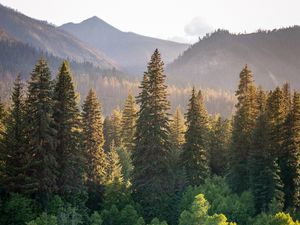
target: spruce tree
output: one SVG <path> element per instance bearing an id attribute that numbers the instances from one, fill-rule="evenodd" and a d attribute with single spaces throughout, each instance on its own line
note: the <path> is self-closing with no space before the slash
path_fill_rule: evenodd
<path id="1" fill-rule="evenodd" d="M 174 149 L 178 151 L 179 150 L 181 149 L 185 141 L 184 134 L 186 129 L 185 124 L 184 118 L 180 108 L 178 107 L 177 107 L 172 117 L 170 124 L 170 139 Z"/>
<path id="2" fill-rule="evenodd" d="M 133 174 L 133 188 L 135 197 L 137 201 L 142 206 L 145 218 L 148 221 L 154 217 L 158 217 L 162 219 L 166 219 L 169 209 L 169 198 L 173 188 L 173 181 L 172 172 L 168 163 L 170 157 L 169 126 L 168 128 L 169 121 L 168 117 L 169 103 L 167 100 L 167 87 L 165 84 L 165 77 L 163 67 L 163 63 L 159 52 L 156 49 L 148 65 L 148 69 L 145 73 L 140 87 L 141 91 L 138 97 L 138 103 L 140 103 L 140 109 L 138 113 L 135 147 L 133 154 L 133 163 L 134 167 Z"/>
<path id="3" fill-rule="evenodd" d="M 64 61 L 62 64 L 56 79 L 54 90 L 54 113 L 53 115 L 55 123 L 55 127 L 57 131 L 56 136 L 57 142 L 56 153 L 59 173 L 58 176 L 58 183 L 59 193 L 63 195 L 68 195 L 80 192 L 83 187 L 82 181 L 83 165 L 83 155 L 80 142 L 81 141 L 80 132 L 81 127 L 80 120 L 80 113 L 77 104 L 77 98 L 73 83 L 73 79 L 68 62 Z"/>
<path id="4" fill-rule="evenodd" d="M 9 113 L 6 131 L 4 135 L 4 169 L 5 187 L 8 192 L 22 193 L 23 191 L 26 177 L 24 171 L 24 170 L 27 165 L 26 157 L 25 134 L 25 123 L 24 119 L 25 111 L 24 95 L 23 84 L 21 80 L 19 74 L 15 81 L 11 98 L 12 102 L 12 105 Z"/>
<path id="5" fill-rule="evenodd" d="M 255 125 L 257 113 L 256 88 L 253 81 L 253 77 L 251 72 L 246 65 L 243 69 L 240 74 L 240 81 L 238 89 L 236 92 L 236 94 L 238 101 L 236 105 L 236 113 L 233 119 L 233 123 L 232 142 L 229 159 L 229 168 L 230 168 L 228 176 L 229 183 L 233 191 L 240 193 L 248 189 L 249 185 L 248 159 L 251 146 L 251 133 Z"/>
<path id="6" fill-rule="evenodd" d="M 109 184 L 110 183 L 119 183 L 119 184 L 123 182 L 122 168 L 120 163 L 120 159 L 113 141 L 111 145 L 110 150 L 107 155 L 108 163 L 106 174 L 107 174 L 107 181 L 105 181 Z"/>
<path id="7" fill-rule="evenodd" d="M 228 160 L 229 148 L 231 136 L 231 122 L 228 120 L 223 120 L 221 116 L 217 116 L 216 120 L 212 125 L 210 132 L 209 139 L 209 154 L 210 170 L 212 175 L 223 176 L 227 173 L 228 167 Z"/>
<path id="8" fill-rule="evenodd" d="M 280 176 L 280 169 L 277 163 L 277 158 L 273 156 L 270 150 L 269 139 L 269 132 L 268 134 L 269 127 L 266 109 L 267 96 L 263 90 L 259 90 L 257 97 L 258 106 L 259 114 L 255 127 L 252 134 L 252 144 L 249 155 L 249 161 L 250 189 L 253 194 L 255 205 L 257 212 L 265 211 L 269 210 L 269 207 L 273 200 L 280 204 L 282 203 L 283 193 L 283 185 Z"/>
<path id="9" fill-rule="evenodd" d="M 205 179 L 209 177 L 209 173 L 208 148 L 207 150 L 208 120 L 207 113 L 204 106 L 203 100 L 200 91 L 197 96 L 193 87 L 191 97 L 189 101 L 187 116 L 187 130 L 185 134 L 185 138 L 186 142 L 183 147 L 182 152 L 180 157 L 180 161 L 185 172 L 187 179 L 187 184 L 192 185 L 199 185 L 203 183 Z"/>
<path id="10" fill-rule="evenodd" d="M 286 208 L 288 208 L 295 212 L 295 211 L 299 211 L 300 207 L 300 164 L 299 166 L 300 158 L 300 94 L 297 92 L 295 92 L 293 98 L 292 110 L 288 117 L 288 121 L 289 129 L 288 136 L 284 143 L 287 149 L 286 156 L 286 168 L 284 180 L 289 181 L 285 183 L 286 204 Z"/>
<path id="11" fill-rule="evenodd" d="M 127 151 L 131 152 L 134 148 L 134 139 L 136 128 L 137 112 L 137 108 L 135 99 L 132 95 L 130 92 L 125 102 L 122 114 L 122 123 L 121 121 L 122 129 L 122 140 L 123 144 Z"/>
<path id="12" fill-rule="evenodd" d="M 57 173 L 58 175 L 55 148 L 56 150 L 56 130 L 54 129 L 53 110 L 53 102 L 52 97 L 53 93 L 52 89 L 53 85 L 49 68 L 45 59 L 41 58 L 38 62 L 33 71 L 28 85 L 28 96 L 26 100 L 26 139 L 28 157 L 30 161 L 28 166 L 26 168 L 26 177 L 27 175 L 26 184 L 26 191 L 33 194 L 40 199 L 43 206 L 46 207 L 50 196 L 57 190 Z"/>
<path id="13" fill-rule="evenodd" d="M 100 103 L 96 96 L 95 92 L 92 90 L 90 90 L 84 102 L 83 106 L 82 121 L 83 145 L 84 151 L 86 158 L 86 182 L 90 192 L 94 190 L 90 190 L 94 185 L 104 184 L 106 177 L 106 171 L 107 163 L 106 156 L 103 149 L 104 140 L 103 133 L 102 112 Z"/>
<path id="14" fill-rule="evenodd" d="M 103 148 L 105 152 L 109 152 L 110 146 L 113 140 L 113 131 L 111 118 L 110 116 L 106 116 L 103 122 L 103 133 L 105 142 L 104 143 Z"/>
<path id="15" fill-rule="evenodd" d="M 118 147 L 120 147 L 122 144 L 122 113 L 119 108 L 115 108 L 117 109 L 114 109 L 111 116 L 111 120 L 112 136 L 112 141 L 113 141 L 115 146 Z M 110 146 L 112 143 L 111 141 Z"/>
<path id="16" fill-rule="evenodd" d="M 285 155 L 283 146 L 286 133 L 287 133 L 285 124 L 287 117 L 287 108 L 285 104 L 284 95 L 282 90 L 278 86 L 275 90 L 270 92 L 267 101 L 267 108 L 266 112 L 267 116 L 268 128 L 266 131 L 268 134 L 268 138 L 269 158 L 272 164 L 271 172 L 272 171 L 273 192 L 271 192 L 273 199 L 282 211 L 285 199 L 284 198 L 285 192 L 284 188 L 286 181 L 283 174 L 286 172 L 285 165 Z"/>

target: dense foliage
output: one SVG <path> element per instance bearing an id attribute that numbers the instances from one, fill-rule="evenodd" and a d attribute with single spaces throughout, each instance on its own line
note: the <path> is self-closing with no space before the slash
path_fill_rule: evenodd
<path id="1" fill-rule="evenodd" d="M 170 108 L 163 64 L 160 54 L 157 49 L 152 56 L 140 86 L 141 91 L 136 101 L 130 91 L 121 109 L 117 108 L 104 119 L 100 100 L 94 90 L 89 91 L 80 110 L 72 73 L 68 62 L 63 62 L 55 79 L 53 81 L 46 59 L 40 58 L 32 72 L 26 88 L 19 76 L 15 79 L 10 105 L 0 104 L 0 224 L 55 225 L 168 225 L 293 225 L 299 224 L 300 191 L 300 92 L 291 93 L 288 84 L 269 92 L 256 88 L 250 69 L 245 65 L 240 75 L 240 83 L 236 93 L 238 100 L 235 114 L 232 119 L 224 119 L 218 115 L 211 115 L 207 112 L 201 90 L 192 89 L 185 118 L 178 107 L 172 117 L 169 113 Z"/>

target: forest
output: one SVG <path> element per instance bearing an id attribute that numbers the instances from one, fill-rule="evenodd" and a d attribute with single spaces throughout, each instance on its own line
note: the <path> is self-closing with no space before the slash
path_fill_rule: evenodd
<path id="1" fill-rule="evenodd" d="M 209 114 L 204 101 L 203 91 L 191 88 L 186 111 L 177 106 L 174 114 L 170 114 L 169 92 L 164 71 L 164 63 L 157 48 L 151 57 L 139 86 L 139 93 L 136 97 L 130 90 L 122 108 L 116 108 L 109 116 L 104 116 L 100 97 L 92 88 L 85 97 L 78 94 L 69 63 L 63 60 L 56 76 L 53 80 L 46 58 L 40 58 L 34 67 L 26 84 L 19 75 L 15 78 L 10 104 L 0 103 L 0 224 L 11 225 L 195 225 L 298 225 L 300 216 L 300 92 L 292 91 L 287 83 L 272 90 L 264 90 L 256 85 L 251 71 L 246 64 L 239 74 L 240 81 L 236 91 L 237 102 L 232 118 L 224 118 L 217 114 Z"/>

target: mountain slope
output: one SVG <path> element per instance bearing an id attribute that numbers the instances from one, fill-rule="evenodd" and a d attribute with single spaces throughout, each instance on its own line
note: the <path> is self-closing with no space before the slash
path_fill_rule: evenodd
<path id="1" fill-rule="evenodd" d="M 30 45 L 38 49 L 41 49 L 61 58 L 67 58 L 81 62 L 87 61 L 93 63 L 93 64 L 102 68 L 111 68 L 116 66 L 114 62 L 99 51 L 97 51 L 88 46 L 70 34 L 43 21 L 36 20 L 26 16 L 12 9 L 5 7 L 0 4 L 0 29 L 5 30 L 8 34 L 12 36 L 17 40 Z"/>
<path id="2" fill-rule="evenodd" d="M 86 43 L 103 52 L 116 61 L 124 68 L 128 71 L 135 74 L 139 74 L 144 71 L 148 61 L 154 50 L 158 48 L 162 54 L 165 63 L 168 63 L 172 61 L 189 46 L 188 45 L 144 36 L 129 32 L 123 32 L 113 27 L 97 17 L 93 17 L 77 24 L 71 23 L 64 24 L 60 28 L 67 31 Z"/>
<path id="3" fill-rule="evenodd" d="M 271 88 L 286 81 L 291 83 L 293 88 L 300 88 L 300 28 L 299 26 L 270 31 L 262 31 L 250 34 L 231 34 L 227 31 L 220 30 L 206 37 L 192 46 L 167 67 L 167 73 L 171 81 L 178 84 L 187 82 L 205 87 L 228 89 L 234 90 L 238 83 L 238 75 L 244 65 L 247 63 L 254 74 L 254 78 L 258 84 L 266 88 Z"/>

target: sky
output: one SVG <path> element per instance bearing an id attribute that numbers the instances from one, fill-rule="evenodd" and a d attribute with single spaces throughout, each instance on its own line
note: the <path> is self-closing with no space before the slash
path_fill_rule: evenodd
<path id="1" fill-rule="evenodd" d="M 202 36 L 219 28 L 228 30 L 234 33 L 254 32 L 259 29 L 271 29 L 296 25 L 300 25 L 300 0 L 192 0 L 83 0 L 16 0 L 0 0 L 1 4 L 16 9 L 24 14 L 37 19 L 44 20 L 56 25 L 61 25 L 68 22 L 78 23 L 92 16 L 97 16 L 115 27 L 123 31 L 129 31 L 148 36 L 177 41 L 192 43 L 197 41 Z"/>

